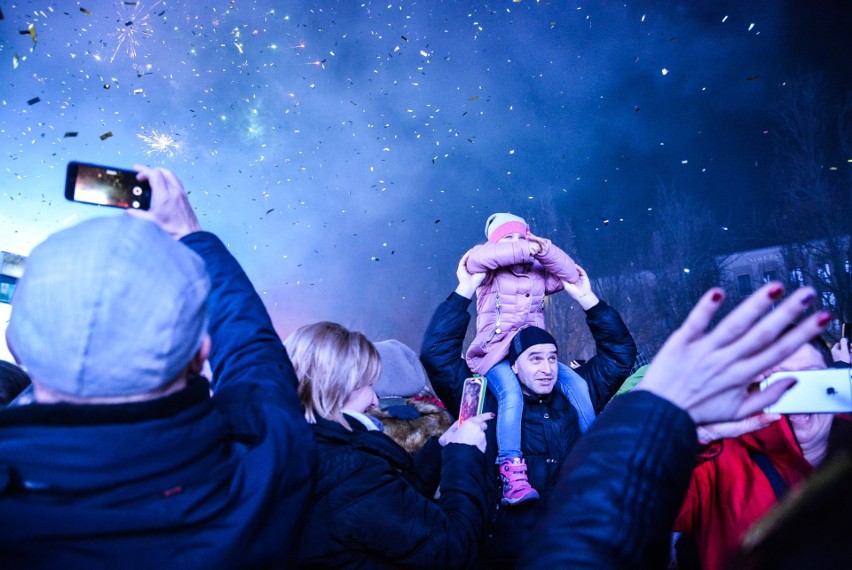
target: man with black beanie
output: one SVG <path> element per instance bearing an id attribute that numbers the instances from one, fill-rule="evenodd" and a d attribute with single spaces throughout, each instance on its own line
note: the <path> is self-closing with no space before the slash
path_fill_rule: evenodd
<path id="1" fill-rule="evenodd" d="M 500 506 L 502 484 L 496 469 L 491 500 L 494 507 L 480 558 L 480 566 L 487 568 L 513 568 L 522 548 L 532 538 L 533 528 L 544 512 L 561 466 L 574 443 L 603 408 L 630 372 L 636 353 L 635 343 L 618 313 L 594 294 L 587 274 L 581 270 L 578 282 L 566 285 L 565 289 L 585 311 L 588 325 L 596 344 L 596 354 L 576 370 L 569 391 L 556 389 L 558 347 L 554 338 L 545 330 L 534 326 L 521 329 L 511 341 L 508 359 L 521 385 L 524 401 L 522 421 L 522 452 L 527 461 L 529 482 L 540 493 L 540 500 L 505 509 Z M 425 334 L 421 352 L 421 359 L 433 387 L 450 412 L 457 416 L 464 379 L 472 374 L 461 355 L 470 316 L 468 310 L 472 296 L 485 274 L 468 274 L 463 259 L 457 271 L 459 286 L 435 311 Z M 494 464 L 497 455 L 496 432 L 490 429 L 486 434 L 489 441 L 486 452 Z M 485 411 L 497 412 L 496 400 L 490 393 L 486 398 Z"/>

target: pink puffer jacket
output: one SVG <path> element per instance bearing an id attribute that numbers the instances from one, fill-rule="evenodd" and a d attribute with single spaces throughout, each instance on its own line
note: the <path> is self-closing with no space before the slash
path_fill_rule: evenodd
<path id="1" fill-rule="evenodd" d="M 544 240 L 544 245 L 535 257 L 530 254 L 528 241 L 487 243 L 476 246 L 470 250 L 466 264 L 469 273 L 489 273 L 477 290 L 477 334 L 466 354 L 467 364 L 474 373 L 484 374 L 507 356 L 510 341 L 517 331 L 531 325 L 545 329 L 543 303 L 545 296 L 563 290 L 562 281 L 576 282 L 579 277 L 574 261 L 564 252 L 548 240 Z"/>

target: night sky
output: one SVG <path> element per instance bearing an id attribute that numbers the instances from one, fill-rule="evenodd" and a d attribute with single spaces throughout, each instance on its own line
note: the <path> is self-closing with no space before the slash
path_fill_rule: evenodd
<path id="1" fill-rule="evenodd" d="M 492 211 L 509 211 L 531 217 L 549 207 L 594 249 L 597 235 L 618 232 L 626 241 L 645 234 L 654 223 L 654 189 L 664 183 L 706 207 L 735 238 L 748 236 L 754 219 L 772 198 L 774 106 L 782 92 L 806 75 L 818 75 L 834 95 L 850 94 L 852 9 L 847 2 L 457 2 L 264 1 L 0 2 L 0 249 L 24 255 L 49 234 L 76 221 L 116 211 L 66 202 L 63 197 L 65 166 L 70 159 L 130 168 L 136 161 L 171 168 L 183 181 L 204 228 L 220 235 L 246 269 L 283 336 L 309 321 L 334 320 L 376 339 L 397 338 L 416 348 L 432 310 L 454 288 L 456 262 L 469 247 L 484 240 L 483 223 Z M 533 229 L 559 242 L 559 228 Z M 583 261 L 600 252 L 570 252 Z"/>

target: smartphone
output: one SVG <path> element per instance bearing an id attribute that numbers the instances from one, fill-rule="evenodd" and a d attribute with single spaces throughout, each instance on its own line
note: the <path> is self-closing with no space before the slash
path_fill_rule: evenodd
<path id="1" fill-rule="evenodd" d="M 150 206 L 151 196 L 150 184 L 137 180 L 137 171 L 73 161 L 67 165 L 65 193 L 66 200 L 112 207 L 148 210 Z"/>
<path id="2" fill-rule="evenodd" d="M 459 417 L 459 425 L 469 418 L 481 414 L 483 409 L 486 391 L 487 378 L 477 375 L 472 377 L 465 379 L 462 392 L 462 396 Z"/>
<path id="3" fill-rule="evenodd" d="M 845 369 L 832 369 L 782 372 L 774 373 L 761 382 L 760 386 L 762 390 L 781 379 L 794 377 L 798 380 L 797 384 L 790 389 L 774 404 L 763 410 L 768 413 L 790 414 L 805 413 L 837 413 L 852 412 L 852 369 Z"/>
<path id="4" fill-rule="evenodd" d="M 852 333 L 852 323 L 847 323 L 843 322 L 841 328 L 841 338 L 845 338 L 849 339 L 850 333 Z"/>

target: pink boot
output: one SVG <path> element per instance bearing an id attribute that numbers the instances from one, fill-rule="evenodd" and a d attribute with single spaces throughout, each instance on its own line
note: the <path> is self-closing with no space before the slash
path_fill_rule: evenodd
<path id="1" fill-rule="evenodd" d="M 501 476 L 503 481 L 503 487 L 502 504 L 507 505 L 515 505 L 527 501 L 539 500 L 539 494 L 529 483 L 527 476 L 527 467 L 523 458 L 516 457 L 507 459 L 502 462 L 499 467 Z"/>

